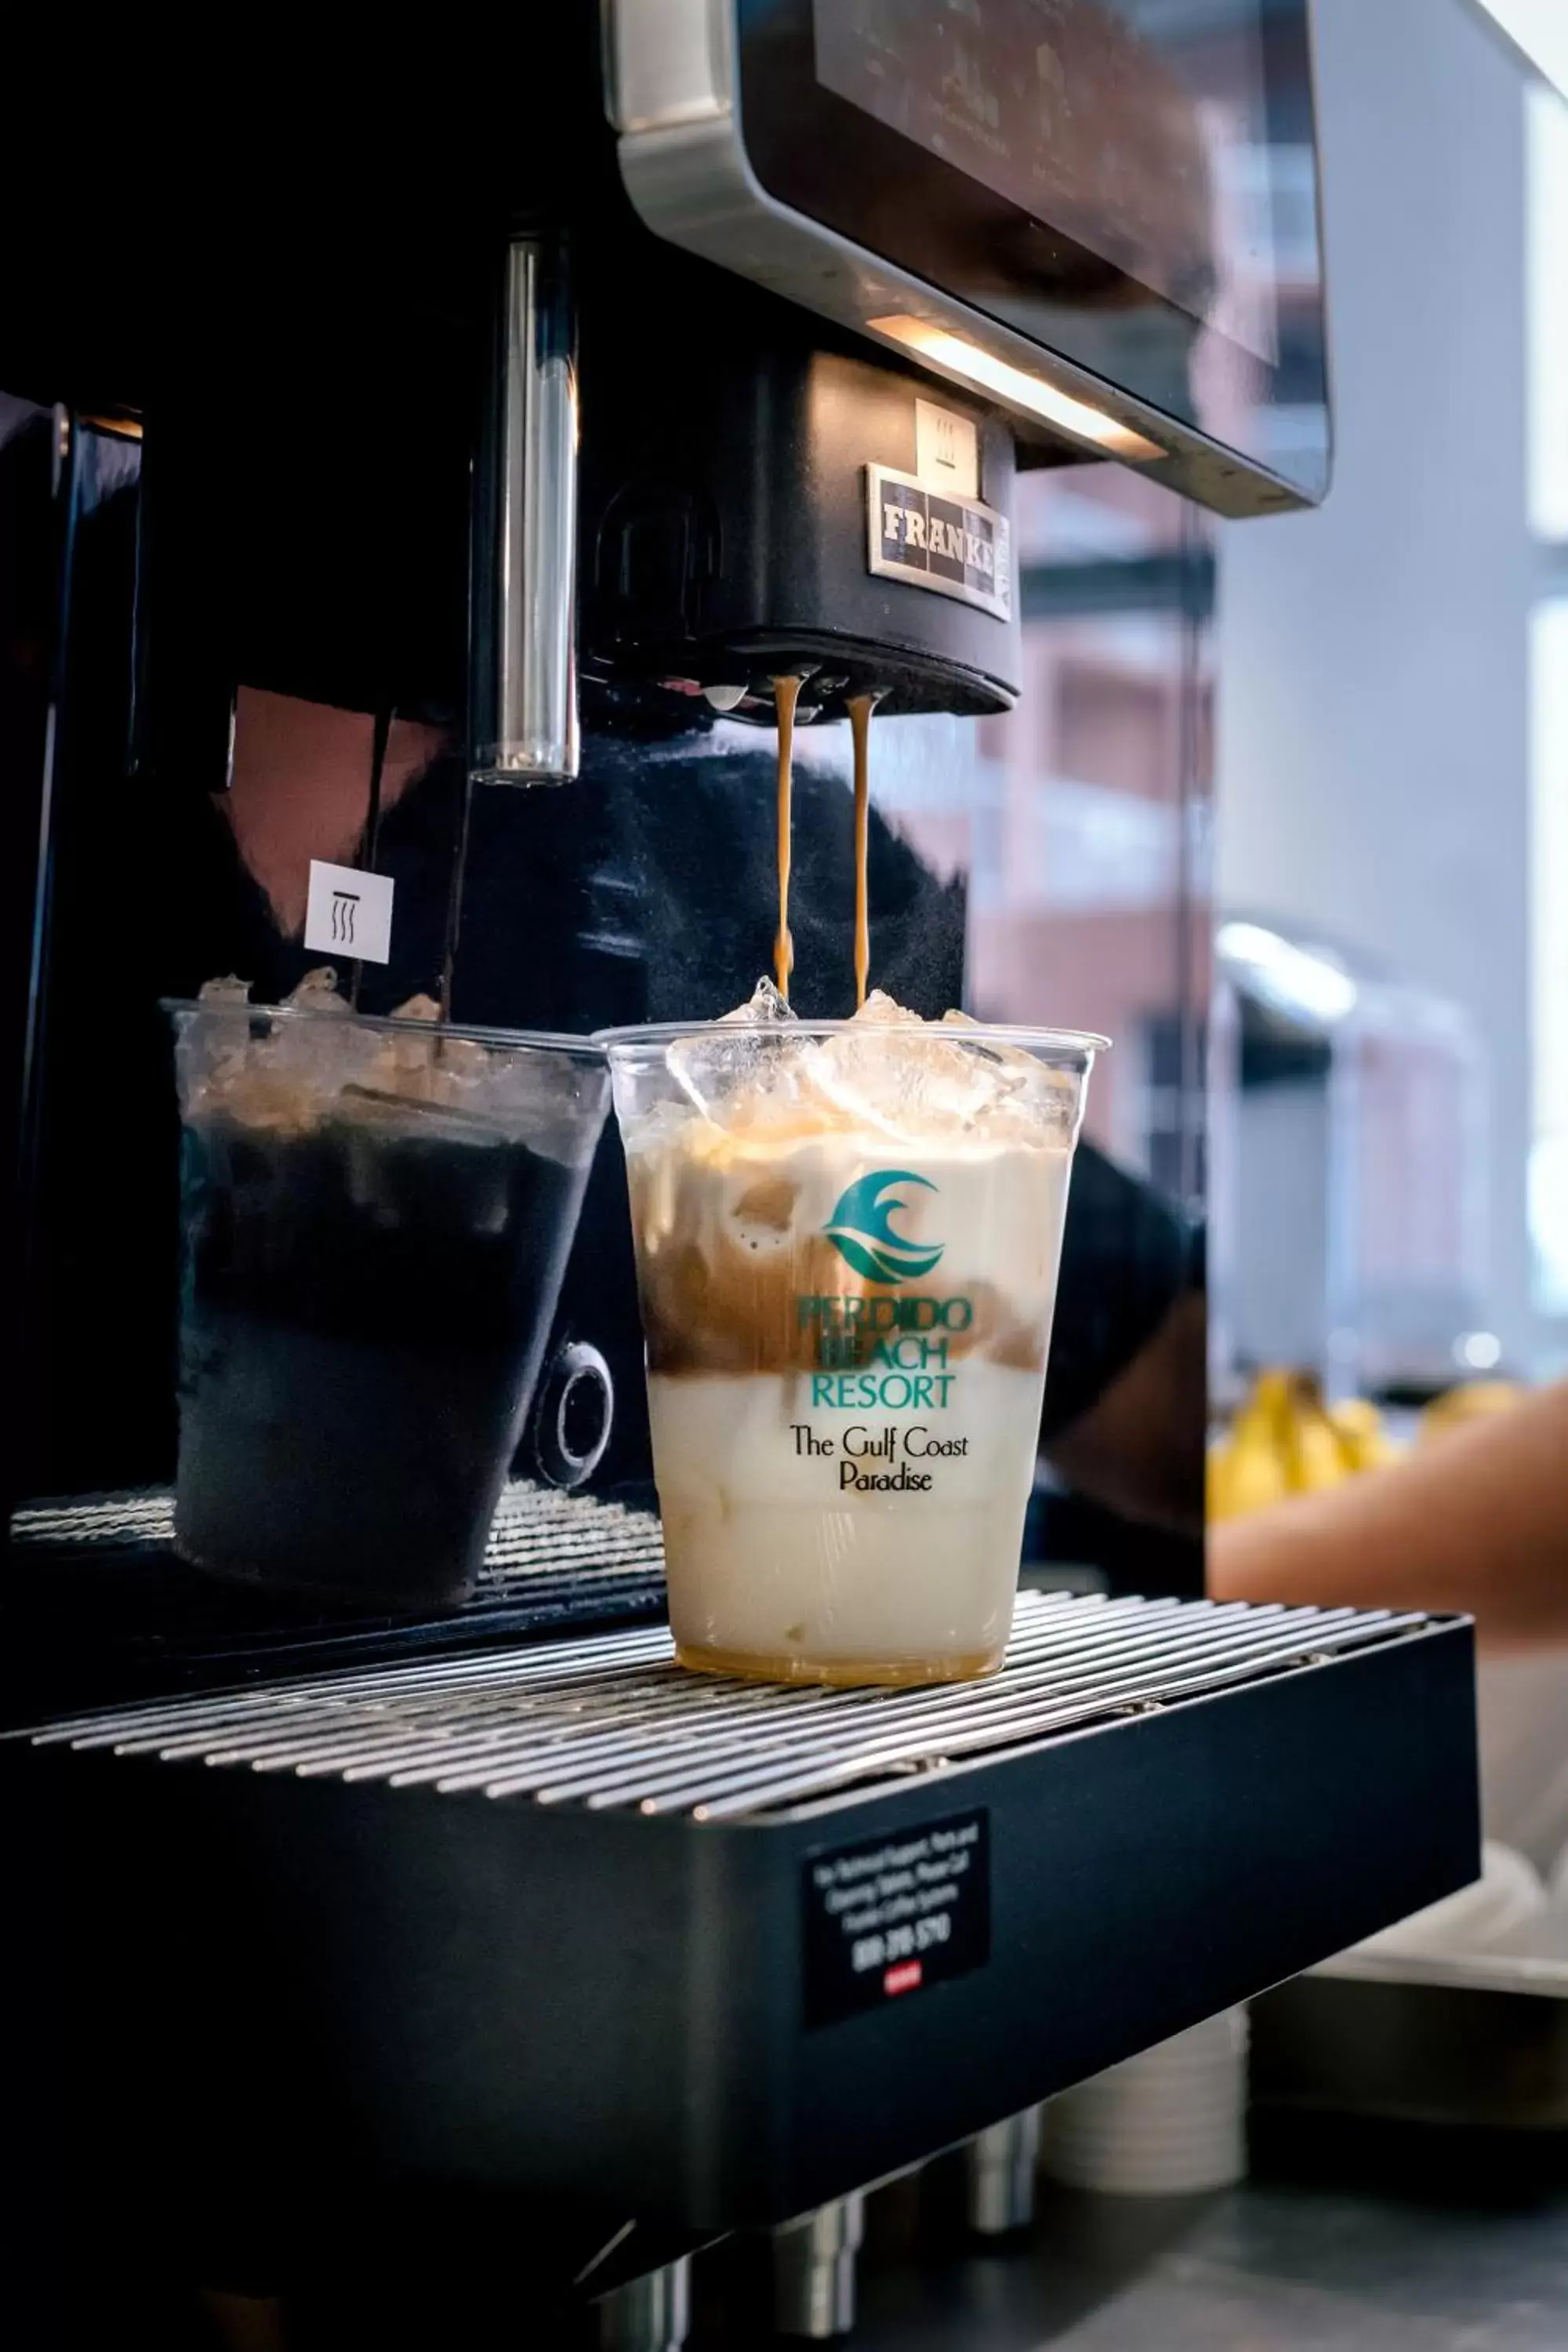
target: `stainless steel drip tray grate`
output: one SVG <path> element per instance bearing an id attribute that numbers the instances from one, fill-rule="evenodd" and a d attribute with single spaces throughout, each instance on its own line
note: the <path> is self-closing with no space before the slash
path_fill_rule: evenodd
<path id="1" fill-rule="evenodd" d="M 206 1575 L 182 1561 L 174 1549 L 174 1498 L 167 1489 L 37 1500 L 21 1507 L 11 1518 L 6 1606 L 11 1621 L 4 1713 L 10 1721 L 181 1687 L 225 1688 L 243 1677 L 278 1679 L 310 1672 L 346 1671 L 373 1662 L 518 1643 L 577 1629 L 651 1622 L 664 1614 L 663 1532 L 653 1510 L 519 1481 L 505 1488 L 493 1521 L 476 1591 L 456 1609 L 398 1612 L 370 1598 L 331 1600 Z"/>
<path id="2" fill-rule="evenodd" d="M 644 1572 L 663 1574 L 662 1534 L 656 1514 L 516 1479 L 503 1490 L 487 1546 L 480 1587 L 503 1586 L 515 1577 L 570 1570 L 573 1574 Z M 167 1548 L 173 1544 L 174 1507 L 172 1491 L 157 1487 L 122 1494 L 52 1498 L 23 1505 L 11 1516 L 11 1544 L 27 1549 L 110 1551 L 142 1547 Z"/>
<path id="3" fill-rule="evenodd" d="M 1004 1670 L 983 1682 L 896 1690 L 770 1686 L 697 1677 L 674 1665 L 669 1633 L 663 1627 L 306 1680 L 88 1715 L 33 1730 L 33 1742 L 343 1782 L 533 1801 L 536 1805 L 721 1820 L 805 1804 L 852 1786 L 859 1792 L 1142 1712 L 1158 1710 L 1303 1666 L 1321 1665 L 1415 1630 L 1427 1621 L 1409 1614 L 1022 1594 Z"/>

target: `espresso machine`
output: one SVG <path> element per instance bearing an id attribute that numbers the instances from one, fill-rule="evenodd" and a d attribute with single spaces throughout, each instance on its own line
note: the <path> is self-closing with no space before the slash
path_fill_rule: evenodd
<path id="1" fill-rule="evenodd" d="M 489 2341 L 497 2325 L 677 2345 L 692 2251 L 737 2231 L 772 2231 L 784 2325 L 824 2336 L 847 2324 L 860 2190 L 968 2142 L 979 2206 L 1020 2220 L 1019 2148 L 996 2131 L 1057 2090 L 1307 1966 L 1473 1876 L 1478 1853 L 1469 1629 L 1453 1621 L 1031 1590 L 1000 1677 L 934 1694 L 758 1691 L 680 1676 L 668 1663 L 622 1171 L 612 1136 L 591 1181 L 558 1320 L 605 1357 L 618 1402 L 599 1471 L 570 1499 L 519 1477 L 474 1601 L 444 1617 L 351 1616 L 209 1587 L 172 1558 L 175 1127 L 160 1002 L 235 971 L 274 1003 L 311 966 L 310 868 L 353 866 L 391 885 L 388 955 L 354 968 L 364 1011 L 437 992 L 466 1022 L 560 1031 L 717 1013 L 746 993 L 766 957 L 775 680 L 796 677 L 805 738 L 831 747 L 850 696 L 871 694 L 888 746 L 1027 723 L 1028 638 L 1054 580 L 1030 517 L 1079 508 L 1127 530 L 1122 490 L 1084 505 L 1079 474 L 1235 518 L 1313 503 L 1328 487 L 1329 426 L 1316 226 L 1286 215 L 1314 138 L 1305 5 L 1184 12 L 1106 0 L 581 0 L 509 26 L 445 23 L 415 58 L 263 59 L 235 104 L 186 110 L 146 57 L 87 70 L 47 229 L 9 256 L 0 487 L 7 556 L 3 1081 L 18 1184 L 5 1232 L 5 1788 L 16 1837 L 17 2102 L 37 2156 L 25 2270 L 48 2326 L 184 2287 L 316 2300 L 318 2342 Z M 925 855 L 916 791 L 872 846 L 879 978 L 921 1013 L 958 1003 L 974 962 L 963 877 Z M 848 808 L 828 751 L 796 787 L 801 1001 L 847 1011 Z M 911 1869 L 942 1887 L 940 1933 L 912 1959 L 843 1892 Z M 84 2215 L 106 2253 L 68 2290 Z"/>

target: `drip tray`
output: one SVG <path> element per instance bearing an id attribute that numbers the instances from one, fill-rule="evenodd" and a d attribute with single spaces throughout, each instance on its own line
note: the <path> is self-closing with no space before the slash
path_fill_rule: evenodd
<path id="1" fill-rule="evenodd" d="M 662 1533 L 656 1512 L 513 1480 L 498 1504 L 475 1593 L 456 1610 L 396 1616 L 364 1606 L 330 1608 L 316 1601 L 214 1579 L 183 1564 L 174 1550 L 174 1496 L 167 1488 L 42 1500 L 20 1507 L 11 1517 L 7 1616 L 11 1720 L 28 1710 L 19 1688 L 33 1687 L 33 1711 L 142 1690 L 222 1684 L 444 1647 L 477 1648 L 582 1626 L 647 1622 L 665 1613 Z"/>
<path id="2" fill-rule="evenodd" d="M 984 1683 L 898 1692 L 770 1688 L 694 1677 L 675 1667 L 663 1626 L 152 1702 L 40 1725 L 0 1748 L 6 1771 L 26 1782 L 31 1944 L 89 2108 L 178 2118 L 163 2162 L 300 2183 L 383 2175 L 550 2189 L 697 2231 L 778 2221 L 906 2164 L 1320 1959 L 1473 1877 L 1479 1856 L 1471 1637 L 1464 1622 L 1385 1614 L 1022 1594 L 1005 1667 Z"/>

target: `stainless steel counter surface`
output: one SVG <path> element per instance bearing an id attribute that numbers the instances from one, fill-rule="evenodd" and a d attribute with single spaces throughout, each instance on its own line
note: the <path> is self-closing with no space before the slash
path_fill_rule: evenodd
<path id="1" fill-rule="evenodd" d="M 941 2167 L 871 2197 L 860 2273 L 860 2317 L 850 2352 L 1568 2352 L 1568 2148 L 1563 2141 L 1269 2116 L 1255 2122 L 1255 2179 L 1234 2192 L 1173 2200 L 1108 2199 L 1043 2188 L 1036 2227 L 1019 2244 L 981 2252 L 961 2233 Z M 721 2352 L 767 2340 L 755 2309 L 721 2292 L 725 2250 L 698 2262 L 698 2323 L 689 2352 Z"/>
<path id="2" fill-rule="evenodd" d="M 1199 2199 L 1142 2200 L 1050 2192 L 1026 2248 L 920 2264 L 868 2263 L 863 2280 L 861 2325 L 853 2342 L 870 2352 L 1563 2352 L 1568 2346 L 1568 2194 L 1522 2209 L 1486 2212 L 1293 2185 L 1268 2185 Z"/>

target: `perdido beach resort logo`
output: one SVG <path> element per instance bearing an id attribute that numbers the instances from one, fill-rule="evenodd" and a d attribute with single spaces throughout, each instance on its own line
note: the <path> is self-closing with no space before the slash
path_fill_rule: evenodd
<path id="1" fill-rule="evenodd" d="M 898 1187 L 910 1185 L 935 1192 L 937 1186 L 910 1171 L 871 1171 L 846 1188 L 823 1232 L 853 1271 L 866 1279 L 889 1286 L 918 1279 L 931 1273 L 942 1259 L 945 1244 L 920 1244 L 894 1231 L 892 1217 L 909 1205 L 898 1193 Z"/>

